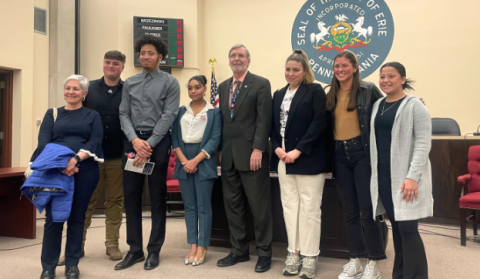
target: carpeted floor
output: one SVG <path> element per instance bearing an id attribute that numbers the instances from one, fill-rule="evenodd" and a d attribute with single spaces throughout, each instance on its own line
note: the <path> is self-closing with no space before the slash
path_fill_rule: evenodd
<path id="1" fill-rule="evenodd" d="M 174 213 L 167 219 L 167 236 L 160 255 L 160 266 L 152 271 L 143 270 L 143 263 L 136 264 L 131 268 L 121 271 L 115 271 L 114 267 L 117 262 L 110 261 L 105 254 L 104 239 L 104 219 L 100 216 L 94 219 L 92 225 L 88 232 L 85 250 L 87 255 L 81 259 L 79 266 L 82 278 L 113 278 L 117 279 L 154 278 L 204 278 L 209 279 L 222 278 L 260 278 L 264 279 L 277 278 L 286 278 L 281 274 L 286 254 L 286 244 L 274 243 L 274 254 L 271 270 L 260 275 L 253 270 L 257 259 L 257 255 L 252 255 L 249 262 L 241 263 L 232 267 L 220 268 L 216 266 L 217 260 L 227 255 L 230 249 L 209 247 L 205 264 L 197 267 L 185 266 L 182 261 L 190 249 L 186 242 L 184 217 L 176 217 Z M 477 268 L 480 263 L 480 244 L 468 241 L 466 247 L 460 246 L 458 227 L 442 227 L 424 223 L 420 227 L 427 252 L 430 278 L 438 279 L 475 278 L 480 278 L 480 274 Z M 38 278 L 42 270 L 40 260 L 41 243 L 43 235 L 43 220 L 38 220 L 37 225 L 37 238 L 33 240 L 0 237 L 0 279 L 19 278 L 23 279 Z M 317 278 L 332 278 L 336 279 L 346 261 L 345 260 L 320 257 L 317 266 Z M 387 251 L 388 259 L 380 263 L 380 269 L 383 279 L 391 278 L 391 272 L 394 254 L 391 235 Z M 151 224 L 147 217 L 143 222 L 144 234 L 144 242 L 147 243 Z M 123 251 L 128 249 L 125 240 L 125 226 L 122 225 L 120 247 Z M 64 278 L 64 267 L 57 267 L 57 278 Z M 255 249 L 255 243 L 251 242 L 251 252 Z M 473 230 L 469 229 L 466 234 L 471 236 Z"/>

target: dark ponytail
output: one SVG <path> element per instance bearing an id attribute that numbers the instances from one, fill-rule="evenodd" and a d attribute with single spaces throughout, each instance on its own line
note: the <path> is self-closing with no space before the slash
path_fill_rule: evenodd
<path id="1" fill-rule="evenodd" d="M 402 78 L 405 77 L 406 77 L 406 70 L 404 66 L 401 63 L 397 62 L 387 62 L 389 63 L 385 63 L 380 69 L 380 73 L 384 67 L 391 67 L 395 69 L 399 74 Z M 402 86 L 402 89 L 406 91 L 414 91 L 414 89 L 412 85 L 414 82 L 412 79 L 406 78 L 405 82 Z"/>
<path id="2" fill-rule="evenodd" d="M 207 78 L 203 75 L 197 75 L 192 77 L 191 77 L 188 82 L 189 83 L 191 82 L 189 81 L 195 80 L 201 84 L 201 85 L 205 87 L 207 83 Z"/>
<path id="3" fill-rule="evenodd" d="M 415 82 L 411 79 L 407 78 L 405 82 L 402 86 L 402 89 L 406 91 L 414 91 L 414 89 L 412 85 Z"/>

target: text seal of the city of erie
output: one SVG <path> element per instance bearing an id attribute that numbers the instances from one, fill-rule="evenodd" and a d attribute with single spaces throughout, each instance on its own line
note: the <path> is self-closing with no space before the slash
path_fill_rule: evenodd
<path id="1" fill-rule="evenodd" d="M 310 65 L 318 81 L 329 84 L 333 76 L 333 59 L 340 51 L 350 50 L 357 56 L 359 63 L 359 68 L 362 78 L 367 77 L 380 67 L 385 60 L 392 46 L 394 37 L 394 21 L 389 8 L 384 0 L 309 0 L 302 6 L 295 19 L 292 30 L 291 41 L 293 49 L 301 49 L 305 51 L 309 58 Z"/>

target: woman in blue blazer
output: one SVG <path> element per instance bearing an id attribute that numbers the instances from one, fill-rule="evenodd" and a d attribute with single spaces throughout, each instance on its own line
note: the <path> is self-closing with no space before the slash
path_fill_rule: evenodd
<path id="1" fill-rule="evenodd" d="M 204 99 L 207 80 L 204 75 L 198 75 L 191 78 L 188 83 L 188 93 L 192 101 L 186 105 L 180 108 L 172 128 L 172 145 L 177 157 L 177 162 L 173 177 L 179 181 L 185 208 L 185 219 L 187 230 L 187 242 L 192 245 L 190 252 L 185 259 L 185 264 L 200 265 L 205 261 L 206 249 L 210 242 L 212 219 L 211 197 L 214 181 L 218 177 L 215 152 L 219 145 L 221 137 L 222 119 L 219 109 L 214 107 Z"/>
<path id="2" fill-rule="evenodd" d="M 331 171 L 328 162 L 328 118 L 326 112 L 326 95 L 320 84 L 314 83 L 314 75 L 310 67 L 307 55 L 301 50 L 295 50 L 287 59 L 285 67 L 285 77 L 288 85 L 274 93 L 271 138 L 273 152 L 277 155 L 272 155 L 271 169 L 278 172 L 281 193 L 281 197 L 288 240 L 288 254 L 283 271 L 284 275 L 298 275 L 303 278 L 315 278 L 316 257 L 319 253 L 321 221 L 321 204 L 326 173 Z"/>

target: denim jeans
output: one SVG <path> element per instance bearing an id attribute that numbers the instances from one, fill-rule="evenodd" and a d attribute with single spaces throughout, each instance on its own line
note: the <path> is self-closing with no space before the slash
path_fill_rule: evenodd
<path id="1" fill-rule="evenodd" d="M 364 149 L 369 147 L 363 144 L 360 136 L 347 140 L 334 142 L 334 156 L 333 160 L 335 180 L 338 192 L 343 205 L 346 221 L 347 240 L 349 249 L 350 258 L 367 257 L 372 260 L 380 260 L 386 258 L 380 230 L 375 222 L 373 214 L 370 189 L 371 166 Z"/>

